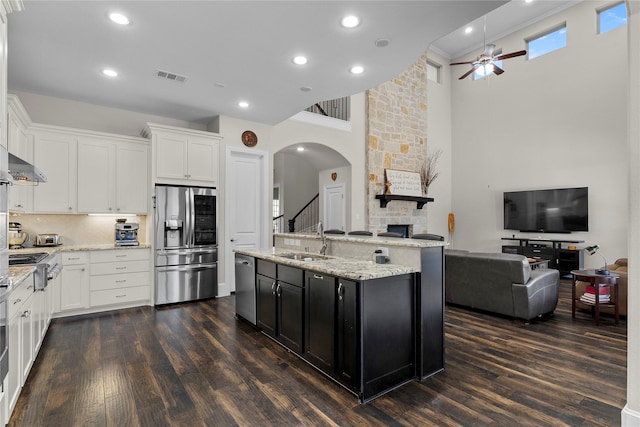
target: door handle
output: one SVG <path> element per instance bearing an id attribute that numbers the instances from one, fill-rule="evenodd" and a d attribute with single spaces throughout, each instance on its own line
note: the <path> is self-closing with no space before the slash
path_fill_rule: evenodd
<path id="1" fill-rule="evenodd" d="M 230 242 L 235 242 L 235 239 L 231 238 L 233 239 L 230 239 Z"/>

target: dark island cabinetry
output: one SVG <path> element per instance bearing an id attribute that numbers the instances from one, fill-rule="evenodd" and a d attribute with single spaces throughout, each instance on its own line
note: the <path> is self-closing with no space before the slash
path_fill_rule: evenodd
<path id="1" fill-rule="evenodd" d="M 389 390 L 414 379 L 416 375 L 415 356 L 415 275 L 410 274 L 360 281 L 353 281 L 305 271 L 305 339 L 304 358 L 317 368 L 358 395 L 361 401 L 366 402 Z"/>
<path id="2" fill-rule="evenodd" d="M 255 252 L 256 324 L 260 330 L 303 359 L 319 371 L 357 396 L 360 402 L 365 403 L 411 381 L 423 380 L 444 369 L 444 248 L 441 244 L 418 247 L 420 255 L 420 269 L 395 265 L 379 266 L 356 259 L 299 260 L 287 254 Z"/>
<path id="3" fill-rule="evenodd" d="M 336 277 L 305 271 L 306 287 L 305 320 L 304 358 L 326 374 L 332 375 L 334 366 L 335 340 L 335 311 L 336 291 L 335 287 Z"/>
<path id="4" fill-rule="evenodd" d="M 302 349 L 303 301 L 303 270 L 285 266 L 257 259 L 256 289 L 257 293 L 257 325 L 263 332 L 276 339 L 293 351 L 300 354 Z"/>

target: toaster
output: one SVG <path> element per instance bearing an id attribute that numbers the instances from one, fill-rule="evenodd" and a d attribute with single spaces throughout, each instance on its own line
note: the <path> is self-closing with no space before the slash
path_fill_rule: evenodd
<path id="1" fill-rule="evenodd" d="M 34 245 L 37 246 L 57 246 L 62 244 L 61 242 L 60 235 L 56 234 L 37 234 Z"/>

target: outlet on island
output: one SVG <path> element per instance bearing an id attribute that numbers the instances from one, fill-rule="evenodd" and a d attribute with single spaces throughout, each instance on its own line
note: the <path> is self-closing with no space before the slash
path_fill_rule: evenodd
<path id="1" fill-rule="evenodd" d="M 376 253 L 380 255 L 382 255 L 388 257 L 389 255 L 389 249 L 385 247 L 379 247 L 376 249 Z"/>

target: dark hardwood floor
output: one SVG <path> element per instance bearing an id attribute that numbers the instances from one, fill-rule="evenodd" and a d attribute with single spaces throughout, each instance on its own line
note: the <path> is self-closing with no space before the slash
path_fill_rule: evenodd
<path id="1" fill-rule="evenodd" d="M 526 325 L 510 319 L 456 307 L 446 308 L 446 370 L 425 381 L 410 383 L 366 405 L 359 405 L 356 398 L 247 324 L 234 318 L 234 297 L 230 297 L 158 309 L 148 307 L 52 321 L 48 334 L 10 420 L 10 426 L 187 426 L 346 425 L 523 426 L 527 425 L 610 426 L 620 425 L 620 412 L 626 400 L 626 321 L 616 326 L 607 315 L 596 328 L 588 312 L 580 312 L 575 320 L 571 318 L 570 285 L 563 281 L 559 306 L 553 317 Z"/>

